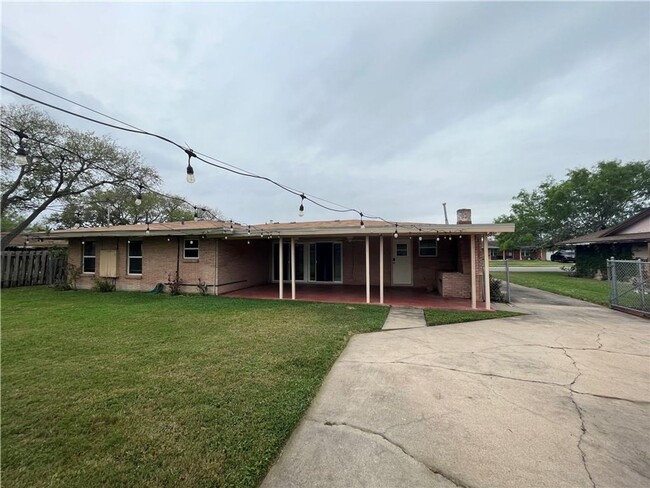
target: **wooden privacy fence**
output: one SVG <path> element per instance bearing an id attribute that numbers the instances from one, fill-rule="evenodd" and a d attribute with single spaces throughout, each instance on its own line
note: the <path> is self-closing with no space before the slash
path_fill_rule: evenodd
<path id="1" fill-rule="evenodd" d="M 2 252 L 1 257 L 1 284 L 2 288 L 53 284 L 60 280 L 65 279 L 67 267 L 67 257 L 59 252 L 44 250 L 35 250 L 33 251 L 10 251 Z"/>

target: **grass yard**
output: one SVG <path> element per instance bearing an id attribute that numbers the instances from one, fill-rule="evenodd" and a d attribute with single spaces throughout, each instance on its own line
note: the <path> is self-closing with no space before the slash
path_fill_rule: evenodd
<path id="1" fill-rule="evenodd" d="M 570 266 L 573 264 L 568 262 L 568 264 L 550 261 L 523 260 L 508 260 L 509 267 L 553 267 Z M 506 262 L 502 260 L 490 260 L 490 267 L 504 267 Z"/>
<path id="2" fill-rule="evenodd" d="M 539 289 L 606 306 L 609 304 L 609 286 L 607 281 L 600 281 L 592 279 L 570 277 L 564 273 L 552 272 L 519 272 L 515 273 L 510 273 L 510 281 L 516 284 Z M 494 272 L 490 274 L 499 279 L 505 279 L 505 273 L 501 272 Z"/>
<path id="3" fill-rule="evenodd" d="M 424 312 L 426 321 L 428 326 L 432 326 L 475 321 L 513 317 L 522 315 L 521 313 L 506 311 L 461 311 L 434 309 L 426 309 Z"/>
<path id="4" fill-rule="evenodd" d="M 57 292 L 46 288 L 22 288 L 2 290 L 2 479 L 4 486 L 21 487 L 173 486 L 256 487 L 319 389 L 320 383 L 352 334 L 380 330 L 388 311 L 388 307 L 251 300 L 197 296 L 165 296 L 134 293 Z"/>

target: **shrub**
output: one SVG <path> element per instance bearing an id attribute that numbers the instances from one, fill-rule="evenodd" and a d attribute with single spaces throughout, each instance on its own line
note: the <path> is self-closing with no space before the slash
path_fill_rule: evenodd
<path id="1" fill-rule="evenodd" d="M 168 282 L 166 283 L 169 287 L 171 296 L 172 295 L 177 295 L 181 294 L 181 288 L 183 280 L 182 280 L 178 274 L 177 272 L 175 276 L 172 280 L 172 275 L 168 273 Z"/>
<path id="2" fill-rule="evenodd" d="M 206 282 L 203 281 L 199 278 L 197 286 L 202 296 L 203 295 L 208 295 L 209 289 L 209 288 Z"/>
<path id="3" fill-rule="evenodd" d="M 77 290 L 77 280 L 82 272 L 81 268 L 72 264 L 68 264 L 67 269 L 66 275 L 58 279 L 54 284 L 54 289 L 59 291 Z"/>
<path id="4" fill-rule="evenodd" d="M 94 283 L 93 290 L 99 292 L 113 292 L 116 288 L 114 280 L 101 278 L 93 278 Z"/>
<path id="5" fill-rule="evenodd" d="M 493 302 L 504 303 L 506 302 L 506 298 L 501 288 L 502 281 L 494 277 L 490 277 L 490 300 Z"/>

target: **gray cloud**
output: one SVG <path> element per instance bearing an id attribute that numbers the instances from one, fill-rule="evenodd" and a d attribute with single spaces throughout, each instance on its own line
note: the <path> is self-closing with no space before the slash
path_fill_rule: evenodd
<path id="1" fill-rule="evenodd" d="M 508 210 L 512 196 L 521 188 L 533 188 L 548 174 L 560 179 L 568 168 L 612 158 L 627 160 L 650 158 L 650 36 L 648 3 L 523 3 L 185 4 L 3 4 L 3 70 L 229 161 L 312 193 L 392 219 L 442 220 L 441 202 L 446 201 L 451 209 L 471 205 L 478 221 L 487 221 Z M 195 186 L 184 185 L 184 154 L 150 139 L 115 133 L 121 144 L 139 150 L 160 170 L 168 190 L 222 209 L 226 214 L 243 221 L 295 220 L 298 199 L 267 185 L 198 166 Z M 333 214 L 309 208 L 308 218 L 331 218 Z M 82 128 L 88 125 L 64 116 L 63 121 Z"/>

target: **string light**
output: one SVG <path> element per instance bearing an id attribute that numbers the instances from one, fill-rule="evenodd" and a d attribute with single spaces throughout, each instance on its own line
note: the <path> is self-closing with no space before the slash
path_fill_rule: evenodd
<path id="1" fill-rule="evenodd" d="M 399 225 L 395 224 L 395 231 L 393 235 L 396 240 L 399 236 L 398 231 L 398 226 Z"/>
<path id="2" fill-rule="evenodd" d="M 198 211 L 196 205 L 194 208 L 194 214 L 193 219 L 194 221 L 198 221 Z"/>
<path id="3" fill-rule="evenodd" d="M 299 214 L 298 212 L 299 217 L 303 217 L 304 215 L 304 201 L 305 197 L 304 193 L 300 195 L 301 197 L 301 202 L 299 208 Z"/>
<path id="4" fill-rule="evenodd" d="M 188 156 L 188 163 L 186 171 L 187 175 L 186 178 L 187 182 L 191 184 L 195 182 L 194 170 L 191 164 L 191 159 L 192 157 L 196 157 L 196 155 L 192 150 L 188 148 L 189 149 L 185 149 L 185 151 Z"/>
<path id="5" fill-rule="evenodd" d="M 251 230 L 250 225 L 248 225 L 248 229 L 247 234 L 249 237 L 251 234 Z"/>
<path id="6" fill-rule="evenodd" d="M 145 235 L 150 235 L 150 230 L 149 223 L 147 223 L 147 226 L 145 231 Z"/>
<path id="7" fill-rule="evenodd" d="M 363 220 L 363 214 L 364 213 L 360 212 L 360 227 L 362 230 L 365 229 L 365 224 Z"/>
<path id="8" fill-rule="evenodd" d="M 135 202 L 134 202 L 136 206 L 140 206 L 142 203 L 142 184 L 140 184 L 136 195 Z"/>

